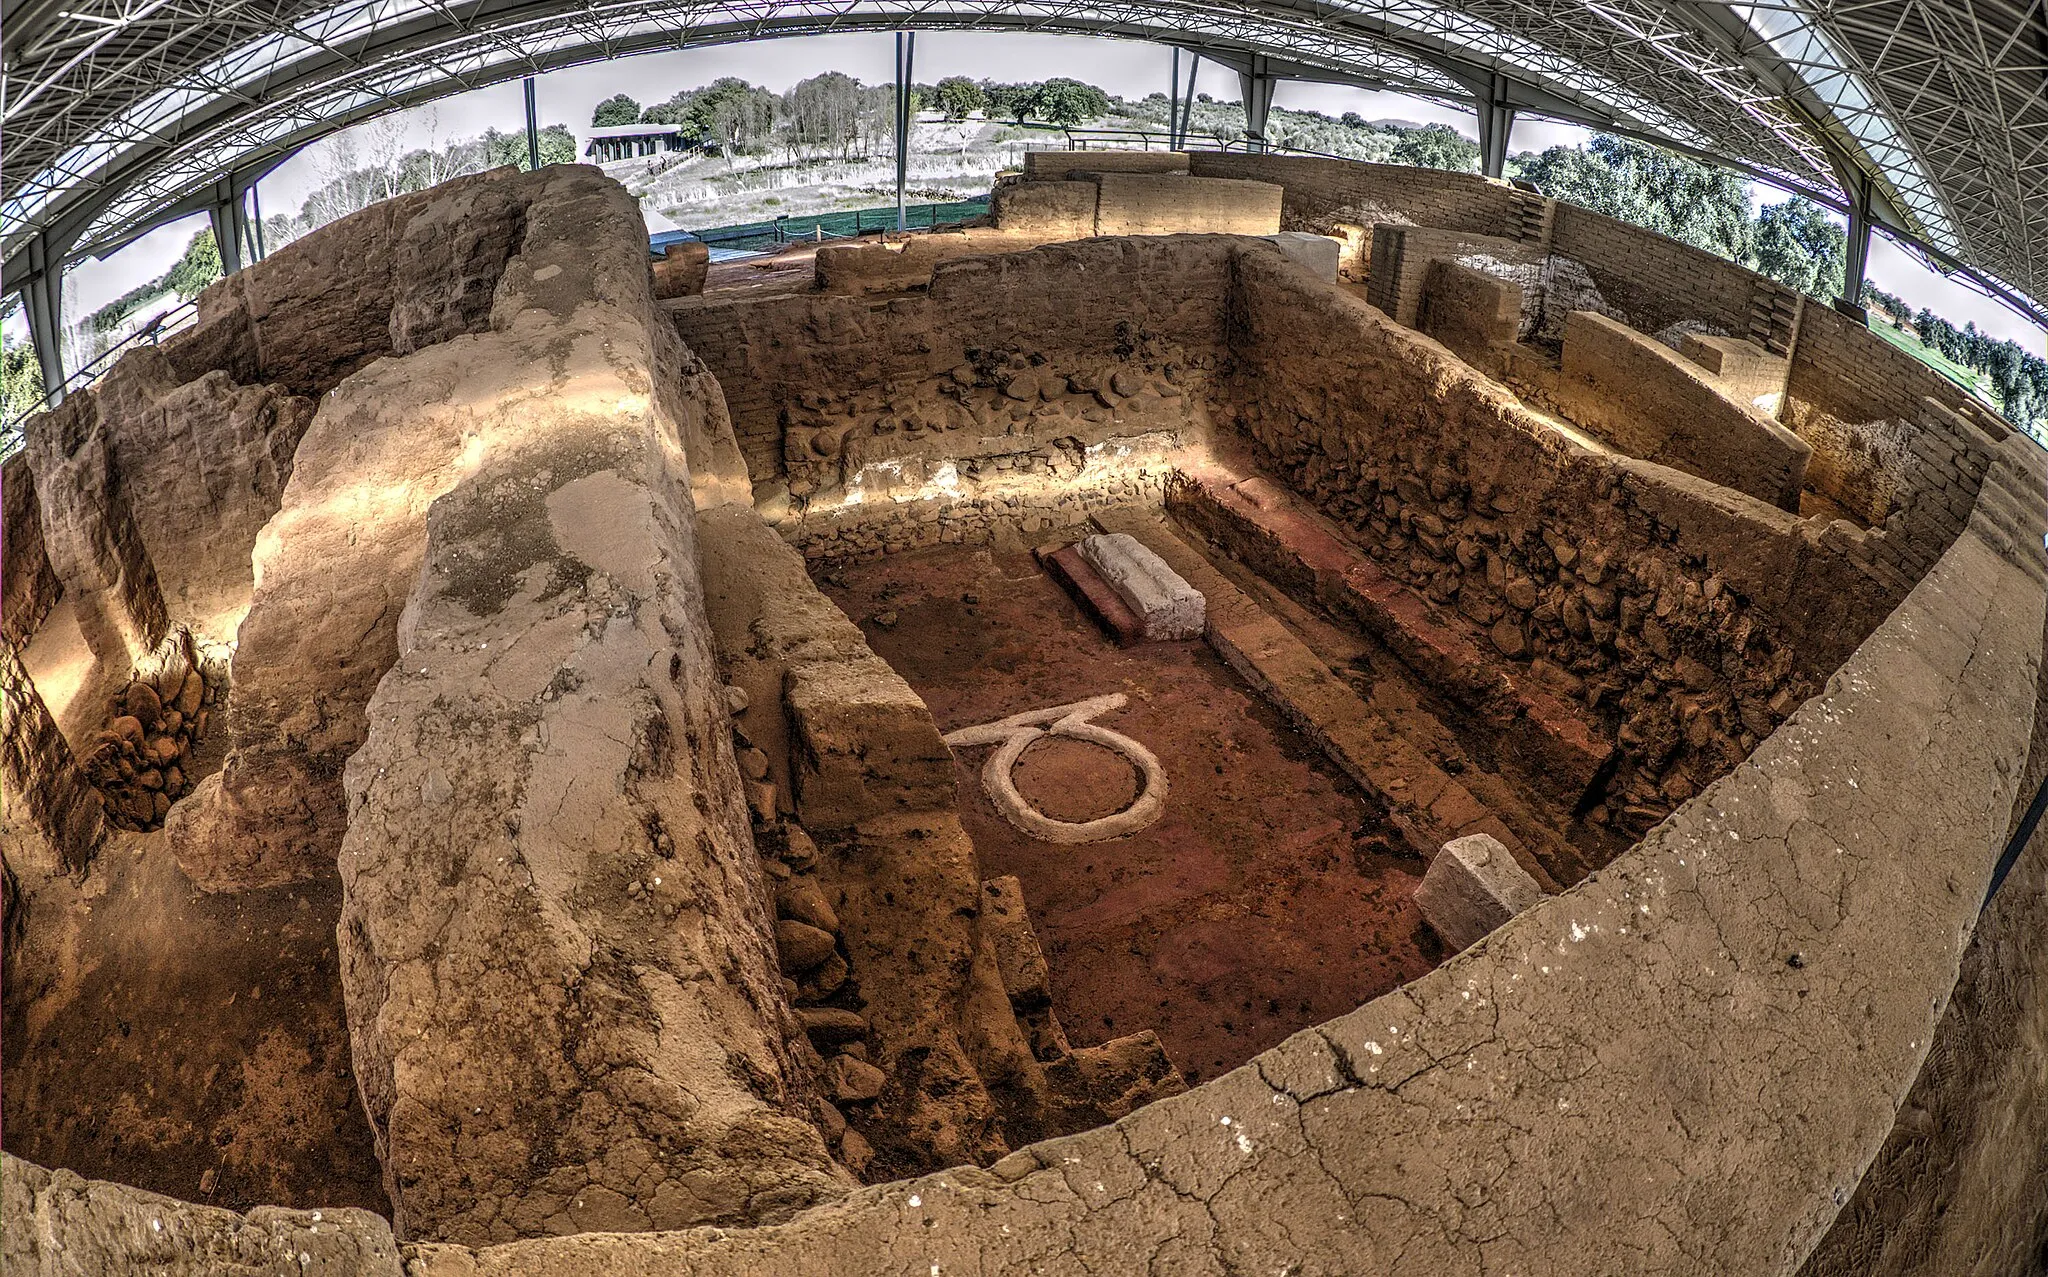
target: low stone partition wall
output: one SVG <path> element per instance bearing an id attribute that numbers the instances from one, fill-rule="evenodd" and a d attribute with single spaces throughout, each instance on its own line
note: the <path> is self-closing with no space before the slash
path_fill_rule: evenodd
<path id="1" fill-rule="evenodd" d="M 1505 378 L 1514 347 L 1519 339 L 1523 310 L 1521 286 L 1450 260 L 1431 259 L 1421 277 L 1421 292 L 1414 328 L 1443 343 L 1467 363 L 1496 380 Z"/>
<path id="2" fill-rule="evenodd" d="M 1247 235 L 1276 234 L 1280 229 L 1282 189 L 1274 184 L 1248 180 L 1139 173 L 1102 172 L 1095 178 L 1099 190 L 1095 234 L 1107 236 L 1160 235 L 1193 232 Z"/>
<path id="3" fill-rule="evenodd" d="M 1570 315 L 1565 330 L 1561 372 L 1552 395 L 1565 416 L 1632 456 L 1680 469 L 1796 513 L 1812 447 L 1769 417 L 1732 399 L 1706 380 L 1698 366 L 1654 339 L 1601 315 L 1579 310 Z"/>

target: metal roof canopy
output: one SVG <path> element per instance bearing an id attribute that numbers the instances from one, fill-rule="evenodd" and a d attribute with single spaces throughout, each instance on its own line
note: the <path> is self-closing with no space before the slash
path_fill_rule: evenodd
<path id="1" fill-rule="evenodd" d="M 2048 277 L 2048 0 L 1458 0 L 1358 0 L 1341 6 L 1309 0 L 279 0 L 0 0 L 0 130 L 0 246 L 8 289 L 29 282 L 44 262 L 109 251 L 163 221 L 214 207 L 222 179 L 243 187 L 309 142 L 375 115 L 546 70 L 632 54 L 776 37 L 866 30 L 977 29 L 1091 35 L 1169 43 L 1245 71 L 1408 92 L 1474 110 L 1489 106 L 1629 134 L 1733 167 L 1868 219 L 2047 321 Z"/>

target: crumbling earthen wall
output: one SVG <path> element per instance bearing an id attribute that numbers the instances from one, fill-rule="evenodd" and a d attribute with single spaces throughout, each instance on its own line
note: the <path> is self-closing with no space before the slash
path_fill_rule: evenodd
<path id="1" fill-rule="evenodd" d="M 384 510 L 378 524 L 392 546 L 371 551 L 308 521 L 279 535 L 296 553 L 329 552 L 328 577 L 367 578 L 402 606 L 356 613 L 381 629 L 394 659 L 368 702 L 368 731 L 348 759 L 340 952 L 356 1070 L 399 1226 L 408 1236 L 494 1240 L 542 1233 L 774 1221 L 850 1186 L 810 1119 L 810 1075 L 788 1047 L 797 1030 L 779 984 L 766 887 L 751 842 L 723 687 L 697 585 L 694 506 L 712 492 L 691 480 L 687 424 L 670 411 L 684 394 L 713 394 L 654 307 L 637 206 L 621 188 L 585 169 L 553 168 L 529 178 L 523 236 L 499 283 L 488 330 L 372 365 L 335 390 L 301 449 L 303 472 L 320 456 L 409 453 L 413 510 Z M 699 426 L 723 417 L 700 404 Z"/>
<path id="2" fill-rule="evenodd" d="M 51 563 L 44 543 L 42 521 L 33 480 L 24 455 L 17 452 L 0 470 L 0 501 L 4 501 L 4 531 L 0 531 L 0 629 L 0 637 L 17 650 L 26 646 L 61 595 L 63 589 Z"/>
<path id="3" fill-rule="evenodd" d="M 1414 327 L 1443 344 L 1476 369 L 1497 380 L 1504 379 L 1511 350 L 1519 338 L 1522 315 L 1522 289 L 1518 284 L 1492 276 L 1452 260 L 1437 259 L 1428 261 Z"/>

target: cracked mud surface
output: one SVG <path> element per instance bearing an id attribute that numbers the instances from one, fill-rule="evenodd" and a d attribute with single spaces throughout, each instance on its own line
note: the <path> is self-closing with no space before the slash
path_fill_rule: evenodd
<path id="1" fill-rule="evenodd" d="M 1021 881 L 1051 969 L 1056 1011 L 1078 1045 L 1154 1027 L 1191 1084 L 1218 1076 L 1303 1027 L 1341 1014 L 1434 967 L 1443 950 L 1409 898 L 1425 866 L 1400 853 L 1380 811 L 1199 641 L 1117 649 L 1027 554 L 950 548 L 881 559 L 825 574 L 827 592 L 861 625 L 869 642 L 926 700 L 944 731 L 1112 690 L 1128 693 L 1132 703 L 1100 720 L 1157 753 L 1171 785 L 1164 818 L 1139 834 L 1085 846 L 1055 846 L 1020 833 L 995 811 L 982 789 L 983 749 L 961 750 L 955 765 L 961 810 L 988 876 L 1015 874 Z M 1128 764 L 1100 749 L 1084 746 L 1036 764 L 1028 754 L 1017 769 L 1018 782 L 1057 791 L 1062 767 L 1074 774 L 1044 811 L 1070 819 L 1096 815 L 1108 792 L 1131 792 Z"/>

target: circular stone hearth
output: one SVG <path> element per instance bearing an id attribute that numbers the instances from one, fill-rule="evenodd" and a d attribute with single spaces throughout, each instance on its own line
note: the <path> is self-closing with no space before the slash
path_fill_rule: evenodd
<path id="1" fill-rule="evenodd" d="M 1127 810 L 1138 799 L 1143 779 L 1138 769 L 1119 752 L 1092 741 L 1068 737 L 1047 737 L 1034 741 L 1021 756 L 1010 774 L 1018 792 L 1032 808 L 1055 820 L 1083 824 Z"/>

